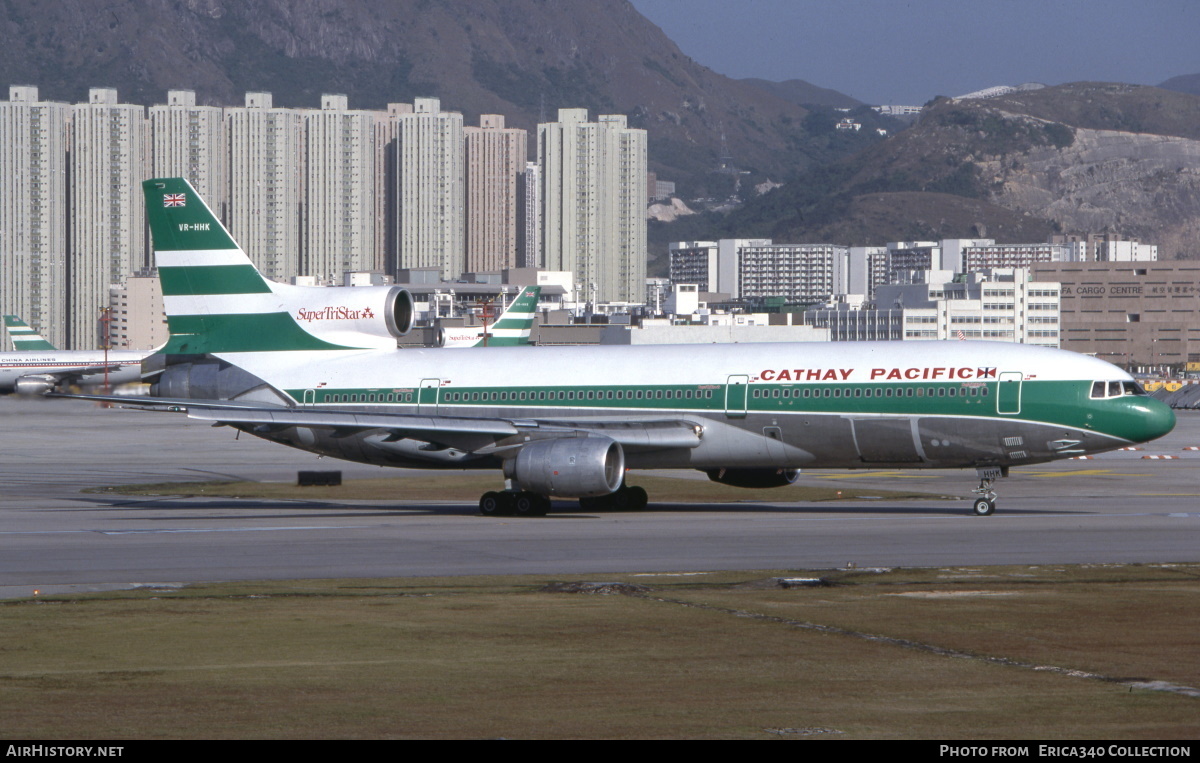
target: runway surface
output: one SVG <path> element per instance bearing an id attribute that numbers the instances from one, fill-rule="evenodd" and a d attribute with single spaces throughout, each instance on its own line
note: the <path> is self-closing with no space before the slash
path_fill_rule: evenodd
<path id="1" fill-rule="evenodd" d="M 346 479 L 412 474 L 329 460 L 170 414 L 99 408 L 83 402 L 0 397 L 0 597 L 197 582 L 239 580 L 539 573 L 548 575 L 794 568 L 1083 563 L 1163 563 L 1200 561 L 1200 452 L 1184 449 L 1200 445 L 1200 413 L 1182 411 L 1174 433 L 1141 449 L 1020 469 L 997 483 L 999 509 L 989 518 L 969 513 L 970 490 L 977 484 L 972 471 L 805 472 L 801 483 L 919 490 L 963 499 L 892 502 L 877 500 L 815 503 L 789 502 L 786 488 L 758 493 L 759 502 L 718 505 L 672 504 L 669 496 L 652 495 L 649 510 L 635 513 L 581 513 L 576 502 L 555 502 L 555 513 L 544 519 L 483 518 L 473 502 L 405 502 L 401 479 L 393 502 L 328 502 L 315 487 L 312 500 L 163 499 L 81 494 L 84 487 L 219 478 L 294 481 L 298 469 L 341 469 Z"/>

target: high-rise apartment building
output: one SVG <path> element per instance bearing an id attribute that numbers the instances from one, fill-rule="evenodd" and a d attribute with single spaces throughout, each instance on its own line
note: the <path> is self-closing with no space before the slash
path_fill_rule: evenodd
<path id="1" fill-rule="evenodd" d="M 517 224 L 517 234 L 518 266 L 524 268 L 540 268 L 542 264 L 541 229 L 541 176 L 540 167 L 537 162 L 527 162 L 523 172 L 518 176 L 517 191 L 518 201 Z"/>
<path id="2" fill-rule="evenodd" d="M 739 296 L 744 299 L 783 297 L 793 303 L 823 303 L 836 294 L 849 293 L 865 293 L 866 289 L 849 287 L 849 247 L 831 244 L 776 244 L 767 243 L 740 247 L 739 278 Z M 862 277 L 864 285 L 866 275 L 864 270 Z"/>
<path id="3" fill-rule="evenodd" d="M 687 241 L 685 242 L 674 242 L 669 245 L 669 284 L 676 286 L 691 284 L 697 286 L 701 292 L 719 292 L 719 275 L 720 271 L 719 244 L 715 241 Z"/>
<path id="4" fill-rule="evenodd" d="M 153 177 L 186 177 L 221 220 L 227 220 L 228 200 L 228 158 L 225 121 L 222 107 L 197 106 L 195 92 L 188 90 L 170 90 L 167 94 L 167 103 L 150 106 Z"/>
<path id="5" fill-rule="evenodd" d="M 823 302 L 835 295 L 849 294 L 870 295 L 877 284 L 886 282 L 886 249 L 882 247 L 848 247 L 830 244 L 776 244 L 770 239 L 724 239 L 717 241 L 678 242 L 670 244 L 670 280 L 673 285 L 694 283 L 703 291 L 727 294 L 734 299 L 761 299 L 780 296 L 793 303 Z"/>
<path id="6" fill-rule="evenodd" d="M 462 114 L 454 112 L 442 112 L 438 98 L 417 98 L 409 109 L 397 103 L 389 106 L 389 124 L 394 143 L 392 150 L 393 197 L 394 233 L 391 238 L 394 247 L 389 270 L 437 267 L 447 281 L 458 276 L 464 271 L 464 143 Z"/>
<path id="7" fill-rule="evenodd" d="M 546 269 L 572 271 L 587 300 L 639 302 L 643 299 L 646 258 L 647 143 L 645 130 L 628 128 L 624 115 L 601 115 L 596 122 L 588 122 L 587 109 L 559 109 L 559 121 L 538 125 L 538 154 L 542 172 L 542 244 Z"/>
<path id="8" fill-rule="evenodd" d="M 307 178 L 305 188 L 303 235 L 304 247 L 299 274 L 314 277 L 321 283 L 340 283 L 344 272 L 379 269 L 381 245 L 376 236 L 376 173 L 379 167 L 376 157 L 376 123 L 383 115 L 378 112 L 350 110 L 346 95 L 322 95 L 321 110 L 304 111 Z"/>
<path id="9" fill-rule="evenodd" d="M 952 340 L 963 339 L 1011 342 L 1058 347 L 1060 340 L 1060 288 L 1057 282 L 1034 281 L 1025 269 L 1018 268 L 1000 268 L 957 276 L 951 271 L 919 271 L 910 274 L 908 283 L 880 286 L 874 307 L 855 309 L 844 303 L 805 312 L 805 323 L 829 330 L 833 341 L 914 340 Z"/>
<path id="10" fill-rule="evenodd" d="M 1071 262 L 1116 262 L 1133 261 L 1150 262 L 1158 260 L 1158 249 L 1156 245 L 1142 244 L 1135 240 L 1126 239 L 1119 233 L 1090 234 L 1057 234 L 1051 236 L 1051 243 L 1066 245 L 1072 255 L 1056 261 Z"/>
<path id="11" fill-rule="evenodd" d="M 149 176 L 148 127 L 144 106 L 119 103 L 116 89 L 92 88 L 87 103 L 73 105 L 70 147 L 70 248 L 67 261 L 68 297 L 66 347 L 73 349 L 89 349 L 98 346 L 101 309 L 109 306 L 109 287 L 121 284 L 128 274 L 147 265 L 144 203 L 141 182 Z"/>
<path id="12" fill-rule="evenodd" d="M 494 271 L 518 266 L 518 178 L 525 171 L 528 148 L 528 133 L 524 130 L 506 127 L 503 115 L 485 114 L 480 116 L 480 127 L 464 127 L 466 180 L 466 272 Z"/>
<path id="13" fill-rule="evenodd" d="M 945 268 L 943 264 L 943 249 L 938 241 L 898 241 L 887 243 L 889 273 L 888 282 L 897 282 L 905 277 L 905 273 L 921 272 L 927 270 L 955 269 L 953 267 Z"/>
<path id="14" fill-rule="evenodd" d="M 66 347 L 67 249 L 67 140 L 71 109 L 68 104 L 39 101 L 37 87 L 15 86 L 9 88 L 9 101 L 0 103 L 0 307 L 6 313 L 17 314 L 56 346 Z"/>
<path id="15" fill-rule="evenodd" d="M 869 300 L 874 299 L 878 287 L 887 283 L 889 277 L 887 248 L 882 246 L 870 246 L 866 247 L 850 247 L 848 259 L 849 275 L 847 287 L 849 293 L 861 294 Z"/>
<path id="16" fill-rule="evenodd" d="M 228 135 L 230 184 L 227 227 L 258 268 L 270 279 L 285 282 L 300 274 L 305 167 L 304 116 L 302 110 L 274 108 L 272 93 L 248 92 L 243 107 L 232 107 L 225 110 Z"/>
<path id="17" fill-rule="evenodd" d="M 163 345 L 170 338 L 161 286 L 157 274 L 148 270 L 129 275 L 121 285 L 113 287 L 110 293 L 111 307 L 109 329 L 110 345 L 115 348 L 134 350 L 150 350 Z"/>
<path id="18" fill-rule="evenodd" d="M 740 297 L 739 271 L 742 247 L 769 247 L 772 243 L 770 239 L 723 239 L 719 241 L 676 242 L 669 245 L 669 275 L 671 285 L 696 284 L 701 291 L 726 294 L 735 299 Z"/>

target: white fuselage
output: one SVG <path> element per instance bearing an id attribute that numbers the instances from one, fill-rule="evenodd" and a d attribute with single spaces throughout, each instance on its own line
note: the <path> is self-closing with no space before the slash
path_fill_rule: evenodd
<path id="1" fill-rule="evenodd" d="M 1093 383 L 1136 386 L 1127 373 L 1103 361 L 1061 350 L 989 342 L 867 342 L 649 346 L 541 347 L 440 350 L 232 353 L 220 355 L 287 396 L 285 420 L 313 409 L 317 417 L 343 412 L 349 424 L 362 424 L 353 416 L 378 412 L 428 417 L 445 441 L 442 416 L 472 430 L 472 422 L 512 422 L 518 429 L 566 426 L 622 438 L 612 428 L 630 427 L 626 465 L 632 468 L 799 467 L 852 468 L 875 464 L 930 468 L 1036 463 L 1085 452 L 1096 452 L 1143 440 L 1144 429 L 1129 424 L 1165 406 L 1141 394 L 1138 398 L 1089 399 Z M 263 436 L 325 454 L 355 460 L 409 466 L 443 460 L 448 467 L 465 465 L 454 450 L 405 450 L 384 433 L 355 435 L 316 429 L 299 437 L 273 424 Z M 655 428 L 672 424 L 704 431 L 701 439 L 689 445 L 655 440 L 665 433 Z M 1169 430 L 1174 418 L 1160 410 L 1151 437 Z"/>
<path id="2" fill-rule="evenodd" d="M 112 386 L 140 380 L 142 359 L 150 353 L 146 351 L 91 351 L 46 350 L 34 351 L 0 352 L 0 392 L 12 392 L 21 378 L 33 377 L 64 381 L 85 386 L 101 385 L 107 383 Z"/>
<path id="3" fill-rule="evenodd" d="M 436 379 L 443 393 L 457 387 L 537 387 L 594 385 L 676 385 L 726 384 L 731 376 L 745 376 L 748 384 L 762 382 L 815 384 L 941 381 L 995 381 L 996 376 L 982 378 L 981 372 L 1015 372 L 1039 381 L 1133 378 L 1105 361 L 1060 350 L 1005 343 L 979 342 L 847 342 L 843 343 L 772 343 L 750 344 L 523 347 L 476 348 L 457 353 L 444 353 L 434 349 L 407 349 L 384 353 L 369 350 L 314 353 L 223 353 L 219 355 L 282 390 L 334 388 L 381 389 L 420 387 L 423 381 Z"/>

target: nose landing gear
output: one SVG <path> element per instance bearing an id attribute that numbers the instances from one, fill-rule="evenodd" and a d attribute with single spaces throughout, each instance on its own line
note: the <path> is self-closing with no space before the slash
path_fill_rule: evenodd
<path id="1" fill-rule="evenodd" d="M 976 471 L 980 481 L 980 486 L 971 491 L 980 497 L 975 499 L 972 507 L 973 513 L 977 516 L 989 516 L 995 512 L 997 495 L 991 488 L 996 479 L 1008 476 L 1008 467 L 977 467 Z"/>

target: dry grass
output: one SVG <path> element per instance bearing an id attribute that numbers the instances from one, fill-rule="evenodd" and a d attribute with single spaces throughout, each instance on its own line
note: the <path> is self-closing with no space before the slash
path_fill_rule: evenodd
<path id="1" fill-rule="evenodd" d="M 543 578 L 477 578 L 208 585 L 170 592 L 132 592 L 9 602 L 4 605 L 5 639 L 0 648 L 0 712 L 6 737 L 39 739 L 503 737 L 608 738 L 762 738 L 809 733 L 840 738 L 1039 739 L 1193 739 L 1200 731 L 1199 698 L 959 656 L 862 637 L 839 628 L 1025 662 L 1197 685 L 1197 609 L 1184 605 L 1200 594 L 1200 565 L 1168 567 L 1030 568 L 605 576 L 649 587 L 638 596 L 545 593 Z M 771 582 L 776 576 L 824 576 L 831 586 L 782 590 Z"/>

